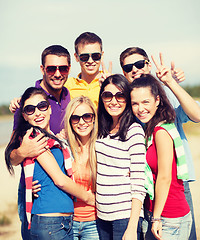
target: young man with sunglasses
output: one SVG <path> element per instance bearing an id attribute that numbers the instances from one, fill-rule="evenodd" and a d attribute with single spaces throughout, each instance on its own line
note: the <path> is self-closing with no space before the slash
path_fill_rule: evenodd
<path id="1" fill-rule="evenodd" d="M 69 78 L 65 85 L 70 92 L 71 99 L 77 97 L 81 95 L 89 97 L 93 102 L 96 107 L 98 106 L 98 100 L 100 88 L 100 80 L 102 77 L 102 75 L 106 75 L 104 78 L 108 76 L 104 69 L 100 72 L 100 66 L 101 66 L 104 53 L 102 49 L 102 42 L 101 38 L 94 33 L 88 32 L 83 32 L 75 41 L 75 53 L 74 55 L 76 60 L 80 65 L 81 69 L 81 73 L 75 78 Z M 108 71 L 111 72 L 111 70 Z"/>
<path id="2" fill-rule="evenodd" d="M 65 110 L 70 100 L 70 95 L 68 89 L 64 87 L 65 82 L 67 81 L 71 63 L 70 55 L 67 49 L 59 45 L 53 45 L 46 48 L 42 53 L 41 59 L 42 63 L 40 67 L 43 77 L 41 80 L 36 81 L 35 87 L 39 88 L 43 88 L 48 96 L 51 107 L 52 113 L 50 119 L 50 127 L 51 131 L 55 134 L 59 133 L 64 127 L 64 120 Z M 13 150 L 11 154 L 12 164 L 15 166 L 20 164 L 27 156 L 32 157 L 38 156 L 40 154 L 45 151 L 46 143 L 46 139 L 42 138 L 43 134 L 39 134 L 36 138 L 32 139 L 29 138 L 32 131 L 30 128 L 27 132 L 22 141 L 22 143 L 18 149 Z M 19 188 L 18 200 L 19 216 L 22 223 L 21 230 L 22 238 L 26 240 L 30 239 L 30 232 L 28 229 L 28 224 L 26 219 L 25 210 L 25 191 L 24 174 L 22 170 Z M 41 111 L 45 109 L 45 105 L 41 103 L 37 106 L 29 106 L 25 111 L 29 114 L 33 114 L 36 107 Z M 18 113 L 18 109 L 14 116 L 14 125 L 13 129 L 14 131 L 19 120 Z M 20 98 L 17 103 L 13 100 L 15 102 L 16 108 L 19 108 Z"/>
<path id="3" fill-rule="evenodd" d="M 189 145 L 183 129 L 183 123 L 190 121 L 196 122 L 200 122 L 200 104 L 194 101 L 194 99 L 177 83 L 186 80 L 183 71 L 175 68 L 174 63 L 171 63 L 171 70 L 174 80 L 169 82 L 166 80 L 163 84 L 169 99 L 174 107 L 176 112 L 176 119 L 175 123 L 176 125 L 182 140 L 186 156 L 187 164 L 188 165 L 189 177 L 188 181 L 184 181 L 185 195 L 191 210 L 193 219 L 192 228 L 189 240 L 196 240 L 196 233 L 193 207 L 192 198 L 189 186 L 189 181 L 194 181 L 195 177 L 192 156 L 190 152 Z M 131 47 L 133 48 L 128 48 L 121 53 L 120 58 L 120 64 L 122 68 L 125 77 L 131 82 L 138 78 L 143 74 L 150 74 L 152 66 L 147 54 L 143 49 L 136 47 Z M 156 73 L 158 75 L 162 74 L 168 70 L 165 66 L 163 60 L 162 54 L 160 54 L 160 64 L 157 63 L 152 55 L 152 59 L 157 69 Z"/>

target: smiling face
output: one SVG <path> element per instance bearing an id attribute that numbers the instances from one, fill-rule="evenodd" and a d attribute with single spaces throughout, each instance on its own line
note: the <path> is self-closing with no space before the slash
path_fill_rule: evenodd
<path id="1" fill-rule="evenodd" d="M 118 100 L 114 97 L 110 100 L 112 101 L 107 102 L 103 101 L 105 109 L 108 113 L 113 119 L 113 121 L 118 121 L 120 117 L 124 111 L 126 107 L 126 101 L 122 102 L 116 101 Z M 121 89 L 120 89 L 115 85 L 111 83 L 107 85 L 106 85 L 104 89 L 104 92 L 110 92 L 114 95 L 119 92 L 121 93 Z"/>
<path id="2" fill-rule="evenodd" d="M 143 74 L 149 74 L 151 70 L 151 63 L 149 62 L 148 64 L 146 63 L 143 68 L 139 69 L 137 68 L 133 65 L 132 71 L 128 73 L 127 73 L 124 71 L 123 70 L 124 76 L 129 80 L 127 81 L 132 82 L 137 78 L 138 78 Z M 127 56 L 124 60 L 123 65 L 132 64 L 141 60 L 145 60 L 144 56 L 143 56 L 139 54 L 134 54 Z"/>
<path id="3" fill-rule="evenodd" d="M 101 65 L 101 61 L 103 56 L 103 52 L 101 51 L 101 47 L 99 43 L 93 43 L 89 44 L 79 44 L 78 47 L 78 55 L 75 53 L 75 55 L 76 61 L 80 63 L 81 69 L 81 78 L 85 80 L 86 80 L 88 76 L 91 77 L 95 77 L 98 75 L 100 66 Z M 84 62 L 80 61 L 79 56 L 77 56 L 81 54 L 85 54 L 83 53 L 90 53 L 88 54 L 95 53 L 102 53 L 101 58 L 100 60 L 96 61 L 93 60 L 91 56 L 90 57 L 88 60 L 89 61 Z"/>
<path id="4" fill-rule="evenodd" d="M 24 112 L 23 111 L 23 116 L 25 120 L 29 122 L 31 125 L 40 127 L 40 128 L 44 129 L 49 132 L 50 128 L 49 127 L 49 123 L 51 111 L 51 107 L 50 104 L 46 111 L 40 111 L 36 106 L 34 113 L 30 115 L 28 115 Z M 38 94 L 32 96 L 25 101 L 23 109 L 28 105 L 30 105 L 37 106 L 39 102 L 46 101 L 42 95 Z"/>
<path id="5" fill-rule="evenodd" d="M 85 142 L 89 140 L 91 133 L 94 127 L 94 115 L 93 118 L 92 117 L 91 121 L 83 121 L 85 120 L 81 117 L 78 123 L 71 123 L 72 128 L 77 135 L 78 135 L 81 142 Z M 87 113 L 92 114 L 94 114 L 93 110 L 91 108 L 88 104 L 84 103 L 81 103 L 80 105 L 76 107 L 76 108 L 72 114 L 73 115 L 82 116 Z"/>
<path id="6" fill-rule="evenodd" d="M 139 88 L 134 88 L 131 92 L 131 100 L 132 110 L 135 116 L 143 123 L 147 123 L 152 119 L 156 112 L 159 104 L 160 103 L 160 99 L 158 95 L 156 98 L 153 96 L 149 87 L 141 87 Z"/>
<path id="7" fill-rule="evenodd" d="M 50 54 L 45 57 L 45 66 L 41 65 L 41 68 L 40 66 L 43 75 L 43 79 L 44 89 L 48 92 L 57 92 L 61 91 L 63 86 L 67 80 L 69 72 L 65 74 L 61 74 L 58 68 L 55 73 L 52 75 L 47 73 L 46 68 L 48 66 L 61 66 L 66 65 L 70 67 L 68 62 L 68 58 L 65 56 L 59 56 Z"/>

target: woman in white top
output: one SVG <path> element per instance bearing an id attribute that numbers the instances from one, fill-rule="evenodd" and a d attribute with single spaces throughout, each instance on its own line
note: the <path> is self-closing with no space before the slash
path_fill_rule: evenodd
<path id="1" fill-rule="evenodd" d="M 144 186 L 145 151 L 144 134 L 142 127 L 136 122 L 131 110 L 130 92 L 128 80 L 122 75 L 116 74 L 107 78 L 103 83 L 100 91 L 98 111 L 98 139 L 96 142 L 97 164 L 96 200 L 97 212 L 97 222 L 100 238 L 104 240 L 108 239 L 112 239 L 116 240 L 121 239 L 125 240 L 130 239 L 137 239 L 137 225 L 142 205 L 146 192 Z"/>

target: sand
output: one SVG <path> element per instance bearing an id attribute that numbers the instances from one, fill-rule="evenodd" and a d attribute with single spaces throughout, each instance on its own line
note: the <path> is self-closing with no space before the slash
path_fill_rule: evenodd
<path id="1" fill-rule="evenodd" d="M 18 217 L 17 210 L 17 193 L 18 185 L 20 174 L 20 167 L 15 167 L 15 176 L 10 176 L 5 164 L 4 155 L 4 151 L 5 147 L 0 147 L 0 187 L 1 191 L 0 198 L 0 218 L 3 214 L 11 219 L 11 225 L 7 226 L 0 227 L 0 240 L 21 240 L 20 229 L 20 221 Z M 190 184 L 193 200 L 195 214 L 196 228 L 198 236 L 198 239 L 200 239 L 200 206 L 199 202 L 200 196 L 200 191 L 199 187 L 200 181 L 200 146 L 199 148 L 200 140 L 200 135 L 194 136 L 196 135 L 189 135 L 188 138 L 193 157 L 194 161 L 195 168 L 196 174 L 196 181 Z"/>

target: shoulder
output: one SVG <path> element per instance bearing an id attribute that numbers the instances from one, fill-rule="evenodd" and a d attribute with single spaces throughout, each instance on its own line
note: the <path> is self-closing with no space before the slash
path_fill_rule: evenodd
<path id="1" fill-rule="evenodd" d="M 140 133 L 144 135 L 144 131 L 142 127 L 139 123 L 134 122 L 133 125 L 132 123 L 128 129 L 128 133 Z"/>
<path id="2" fill-rule="evenodd" d="M 68 87 L 68 89 L 76 83 L 76 78 L 72 77 L 69 77 L 64 85 L 67 89 Z"/>

